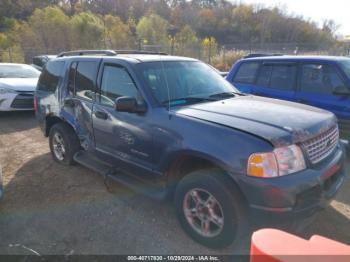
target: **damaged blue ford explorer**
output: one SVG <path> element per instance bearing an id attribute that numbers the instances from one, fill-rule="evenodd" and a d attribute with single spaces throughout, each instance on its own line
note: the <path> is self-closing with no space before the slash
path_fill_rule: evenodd
<path id="1" fill-rule="evenodd" d="M 103 175 L 105 179 L 112 179 L 157 199 L 173 198 L 180 224 L 189 235 L 201 244 L 214 248 L 224 247 L 232 243 L 245 233 L 248 225 L 256 220 L 271 222 L 274 227 L 280 222 L 302 223 L 331 201 L 342 184 L 345 176 L 344 162 L 345 158 L 344 147 L 340 139 L 336 117 L 330 112 L 301 104 L 242 94 L 209 66 L 195 59 L 170 56 L 161 53 L 103 51 L 75 51 L 63 53 L 46 64 L 38 84 L 35 97 L 36 115 L 44 133 L 48 137 L 53 160 L 65 165 L 79 163 Z"/>

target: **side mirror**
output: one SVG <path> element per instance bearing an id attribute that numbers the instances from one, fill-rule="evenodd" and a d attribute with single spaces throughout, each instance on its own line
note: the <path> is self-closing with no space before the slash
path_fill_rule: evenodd
<path id="1" fill-rule="evenodd" d="M 350 96 L 350 91 L 347 87 L 343 86 L 336 86 L 333 91 L 334 96 L 335 95 L 342 96 Z"/>
<path id="2" fill-rule="evenodd" d="M 147 110 L 147 108 L 145 104 L 139 104 L 136 99 L 137 98 L 132 97 L 128 97 L 124 96 L 125 97 L 120 97 L 116 99 L 115 104 L 115 109 L 120 112 L 139 113 L 145 113 Z"/>

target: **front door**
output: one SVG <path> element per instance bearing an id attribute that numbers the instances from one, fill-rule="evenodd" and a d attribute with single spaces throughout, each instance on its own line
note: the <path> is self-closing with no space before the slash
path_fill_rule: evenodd
<path id="1" fill-rule="evenodd" d="M 331 111 L 340 119 L 348 119 L 350 112 L 350 96 L 345 96 L 333 94 L 334 89 L 342 87 L 346 90 L 348 88 L 340 75 L 334 65 L 317 63 L 305 63 L 301 65 L 300 80 L 300 84 L 299 82 L 300 89 L 297 94 L 297 98 L 299 102 Z"/>
<path id="2" fill-rule="evenodd" d="M 117 167 L 121 167 L 127 169 L 136 175 L 144 176 L 151 173 L 153 168 L 152 159 L 152 152 L 153 146 L 150 119 L 150 110 L 143 114 L 123 112 L 116 111 L 115 106 L 115 100 L 119 97 L 125 96 L 137 98 L 138 101 L 143 102 L 143 99 L 134 81 L 126 68 L 117 64 L 112 64 L 104 63 L 102 69 L 102 74 L 100 88 L 100 92 L 97 96 L 96 103 L 93 110 L 93 124 L 96 147 L 97 151 L 107 160 Z"/>

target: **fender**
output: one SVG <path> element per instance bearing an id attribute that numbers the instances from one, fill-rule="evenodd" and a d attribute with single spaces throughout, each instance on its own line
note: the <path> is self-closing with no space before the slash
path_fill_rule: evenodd
<path id="1" fill-rule="evenodd" d="M 191 158 L 191 157 L 203 160 L 211 163 L 216 166 L 225 171 L 233 178 L 237 173 L 232 170 L 229 165 L 219 159 L 205 153 L 193 150 L 185 149 L 187 150 L 179 150 L 171 153 L 160 166 L 160 171 L 161 173 L 169 175 L 169 171 L 172 167 L 174 163 L 175 163 L 183 158 Z"/>

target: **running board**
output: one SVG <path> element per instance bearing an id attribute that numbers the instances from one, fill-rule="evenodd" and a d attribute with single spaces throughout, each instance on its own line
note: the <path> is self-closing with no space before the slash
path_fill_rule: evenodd
<path id="1" fill-rule="evenodd" d="M 131 175 L 121 171 L 118 167 L 114 167 L 97 158 L 93 155 L 85 151 L 78 151 L 74 156 L 74 161 L 98 173 L 103 176 L 107 179 L 109 178 L 125 186 L 130 188 L 135 191 L 139 192 L 152 198 L 159 200 L 165 199 L 167 195 L 167 191 L 163 188 L 157 187 L 148 183 L 143 182 Z"/>

